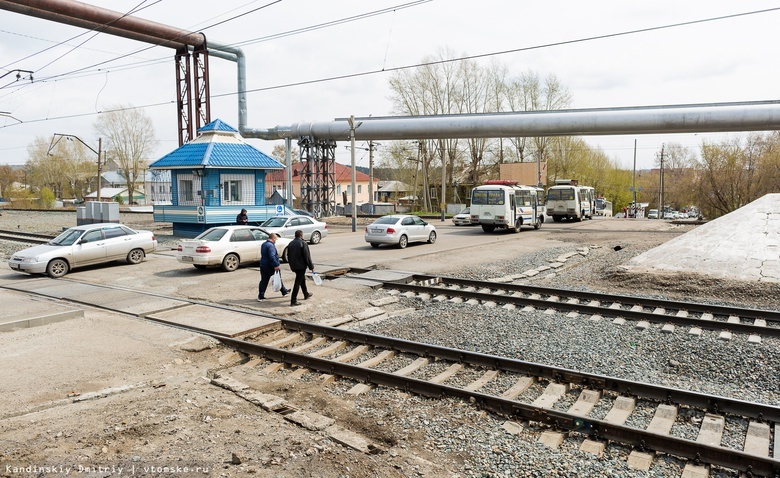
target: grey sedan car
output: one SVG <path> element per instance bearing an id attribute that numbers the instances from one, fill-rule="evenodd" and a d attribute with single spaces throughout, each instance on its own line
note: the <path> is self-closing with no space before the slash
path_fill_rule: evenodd
<path id="1" fill-rule="evenodd" d="M 268 232 L 275 233 L 281 237 L 293 239 L 296 230 L 302 230 L 304 235 L 304 239 L 313 244 L 319 243 L 322 238 L 326 237 L 328 233 L 327 224 L 305 215 L 288 215 L 271 217 L 260 225 Z"/>
<path id="2" fill-rule="evenodd" d="M 16 271 L 27 273 L 44 273 L 53 278 L 62 277 L 75 268 L 125 259 L 130 264 L 142 263 L 146 254 L 153 252 L 157 247 L 157 241 L 151 231 L 135 230 L 117 223 L 100 223 L 71 227 L 47 243 L 22 250 L 13 254 L 8 263 L 10 268 Z"/>
<path id="3" fill-rule="evenodd" d="M 437 238 L 436 230 L 434 226 L 424 221 L 420 217 L 413 215 L 388 215 L 380 218 L 365 228 L 365 241 L 375 248 L 382 244 L 390 244 L 405 248 L 409 242 L 426 242 L 433 244 Z"/>

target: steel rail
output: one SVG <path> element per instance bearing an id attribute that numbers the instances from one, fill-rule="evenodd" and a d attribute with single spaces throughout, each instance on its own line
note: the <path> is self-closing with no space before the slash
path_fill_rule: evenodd
<path id="1" fill-rule="evenodd" d="M 43 244 L 48 242 L 54 238 L 54 236 L 41 234 L 30 233 L 8 230 L 0 230 L 0 240 L 5 240 L 17 242 L 21 242 L 35 244 Z"/>
<path id="2" fill-rule="evenodd" d="M 750 319 L 760 319 L 780 323 L 780 311 L 736 307 L 629 296 L 525 285 L 502 283 L 426 275 L 414 275 L 406 280 L 382 281 L 383 286 L 391 289 L 432 292 L 440 292 L 445 295 L 466 295 L 470 292 L 458 289 L 450 289 L 428 285 L 415 285 L 410 282 L 417 282 L 442 285 L 454 285 L 472 287 L 479 289 L 503 290 L 531 294 L 582 299 L 591 301 L 617 303 L 632 306 L 654 307 L 669 310 L 705 313 L 721 316 L 737 316 Z M 553 301 L 523 298 L 509 295 L 489 294 L 495 300 L 516 299 L 545 304 L 547 308 L 552 304 L 560 304 L 567 310 L 574 310 L 582 305 L 564 303 Z M 637 312 L 621 309 L 608 309 L 612 311 L 608 316 L 628 316 Z M 686 319 L 667 315 L 651 314 L 657 318 L 672 319 Z M 718 322 L 705 320 L 686 318 L 690 320 L 698 320 L 697 325 Z M 728 323 L 728 327 L 740 327 L 738 323 Z M 471 292 L 477 298 L 486 295 L 476 292 Z M 683 320 L 682 324 L 691 324 Z M 752 330 L 749 325 L 746 331 Z"/>
<path id="3" fill-rule="evenodd" d="M 534 376 L 560 382 L 605 390 L 658 401 L 667 401 L 702 408 L 714 412 L 733 413 L 748 417 L 780 422 L 780 407 L 650 384 L 597 374 L 588 373 L 526 361 L 407 340 L 279 317 L 270 314 L 185 298 L 173 297 L 157 293 L 99 284 L 85 283 L 90 286 L 134 292 L 159 298 L 166 298 L 196 305 L 278 320 L 285 330 L 306 333 L 338 340 L 414 354 L 423 357 L 431 357 L 503 371 Z M 138 317 L 153 322 L 215 336 L 220 335 L 205 329 L 185 325 L 150 317 L 146 314 L 128 314 L 109 305 L 99 306 L 69 298 L 62 298 L 66 300 Z M 28 293 L 47 296 L 34 291 Z M 81 283 L 70 278 L 71 282 Z"/>
<path id="4" fill-rule="evenodd" d="M 533 405 L 448 385 L 434 383 L 419 379 L 347 364 L 227 337 L 219 335 L 213 337 L 241 352 L 250 355 L 259 355 L 268 359 L 368 383 L 399 389 L 433 398 L 452 397 L 475 402 L 482 408 L 499 414 L 537 422 L 559 429 L 591 436 L 598 439 L 614 441 L 666 453 L 745 472 L 749 471 L 762 476 L 771 476 L 780 472 L 780 461 L 767 457 L 763 457 L 728 448 L 709 445 L 669 435 L 661 435 L 644 430 L 587 418 L 570 413 L 541 408 Z M 780 409 L 773 407 L 777 413 Z"/>
<path id="5" fill-rule="evenodd" d="M 250 342 L 205 329 L 181 324 L 115 309 L 109 304 L 98 308 L 137 317 L 156 323 L 207 335 L 245 354 L 262 356 L 268 359 L 360 381 L 366 383 L 387 386 L 434 398 L 451 397 L 472 401 L 488 411 L 536 422 L 559 429 L 591 436 L 596 439 L 609 440 L 763 476 L 772 476 L 780 473 L 780 461 L 772 458 L 754 455 L 733 449 L 708 445 L 689 440 L 571 414 L 465 389 L 312 356 L 275 347 Z M 300 332 L 428 357 L 432 357 L 504 371 L 539 377 L 562 383 L 569 383 L 657 401 L 693 406 L 717 413 L 728 413 L 777 423 L 780 419 L 780 407 L 659 386 L 646 383 L 593 374 L 474 352 L 450 348 L 283 318 L 276 318 L 286 330 Z M 186 299 L 185 302 L 258 316 L 273 317 L 266 314 Z M 182 299 L 141 291 L 133 292 L 178 300 Z M 69 298 L 64 300 L 78 302 Z"/>
<path id="6" fill-rule="evenodd" d="M 703 319 L 699 318 L 660 314 L 649 312 L 620 309 L 594 305 L 554 301 L 471 291 L 445 289 L 427 286 L 397 283 L 387 283 L 387 288 L 402 291 L 409 291 L 422 294 L 457 296 L 477 300 L 481 302 L 492 302 L 534 307 L 538 309 L 554 309 L 562 311 L 610 317 L 618 317 L 655 323 L 672 323 L 678 325 L 687 325 L 712 330 L 726 330 L 745 333 L 753 335 L 762 335 L 774 337 L 780 337 L 780 327 L 768 327 L 757 325 Z M 558 296 L 564 295 L 559 292 Z"/>
<path id="7" fill-rule="evenodd" d="M 416 274 L 405 280 L 419 282 L 433 282 L 447 285 L 470 286 L 475 287 L 501 289 L 520 292 L 553 296 L 559 296 L 563 294 L 569 297 L 607 302 L 619 302 L 623 304 L 651 306 L 674 310 L 682 310 L 726 316 L 737 315 L 741 317 L 754 319 L 759 318 L 775 322 L 780 322 L 780 311 L 747 308 L 690 302 L 675 301 L 663 299 L 648 298 L 582 291 L 526 285 L 502 283 L 420 274 Z M 391 283 L 400 281 L 388 281 Z"/>

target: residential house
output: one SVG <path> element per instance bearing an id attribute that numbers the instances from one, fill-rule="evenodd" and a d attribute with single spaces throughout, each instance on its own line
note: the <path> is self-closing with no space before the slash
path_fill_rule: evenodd
<path id="1" fill-rule="evenodd" d="M 350 167 L 334 162 L 334 183 L 336 199 L 336 206 L 343 206 L 352 202 L 352 170 Z M 370 179 L 368 175 L 357 170 L 355 182 L 356 186 L 356 203 L 359 205 L 370 202 L 369 187 Z M 266 192 L 266 197 L 270 197 L 278 190 L 286 191 L 287 187 L 286 182 L 286 172 L 284 170 L 270 172 L 267 177 L 267 183 L 269 188 Z M 301 166 L 301 162 L 294 162 L 292 174 L 293 198 L 294 200 L 301 197 L 301 177 L 300 179 Z M 377 179 L 373 178 L 373 186 L 372 190 L 376 193 L 378 185 Z M 295 204 L 297 208 L 301 204 Z"/>

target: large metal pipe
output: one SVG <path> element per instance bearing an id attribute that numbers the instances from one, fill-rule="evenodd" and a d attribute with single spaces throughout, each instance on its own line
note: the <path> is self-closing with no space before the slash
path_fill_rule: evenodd
<path id="1" fill-rule="evenodd" d="M 780 101 L 749 102 L 593 109 L 520 112 L 487 114 L 397 117 L 370 117 L 356 118 L 355 140 L 403 140 L 453 138 L 478 138 L 601 135 L 756 131 L 780 130 Z M 311 136 L 318 138 L 345 141 L 350 139 L 350 127 L 348 118 L 338 118 L 332 121 L 296 123 L 289 126 L 278 126 L 264 130 L 244 130 L 244 136 L 270 140 Z"/>
<path id="2" fill-rule="evenodd" d="M 36 0 L 32 6 L 30 0 L 0 0 L 0 9 L 57 22 L 107 33 L 144 42 L 178 49 L 187 45 L 192 46 L 200 46 L 206 41 L 201 34 L 175 28 L 155 22 L 72 0 Z"/>

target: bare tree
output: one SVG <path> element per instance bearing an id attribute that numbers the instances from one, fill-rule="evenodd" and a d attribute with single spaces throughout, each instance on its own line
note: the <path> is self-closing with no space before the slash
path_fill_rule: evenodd
<path id="1" fill-rule="evenodd" d="M 115 161 L 127 182 L 129 199 L 131 203 L 136 190 L 135 186 L 147 165 L 147 160 L 153 152 L 157 144 L 152 120 L 142 110 L 127 106 L 119 105 L 100 115 L 94 126 L 98 134 L 105 140 L 104 147 L 107 153 L 107 157 Z"/>
<path id="2" fill-rule="evenodd" d="M 571 106 L 572 98 L 568 90 L 555 75 L 548 75 L 543 82 L 537 73 L 529 71 L 510 82 L 506 90 L 506 102 L 510 111 L 540 111 L 565 109 Z M 546 160 L 546 154 L 548 146 L 559 138 L 551 137 L 536 137 L 530 138 L 516 137 L 510 139 L 515 149 L 517 160 L 521 162 L 538 159 L 542 161 Z"/>

